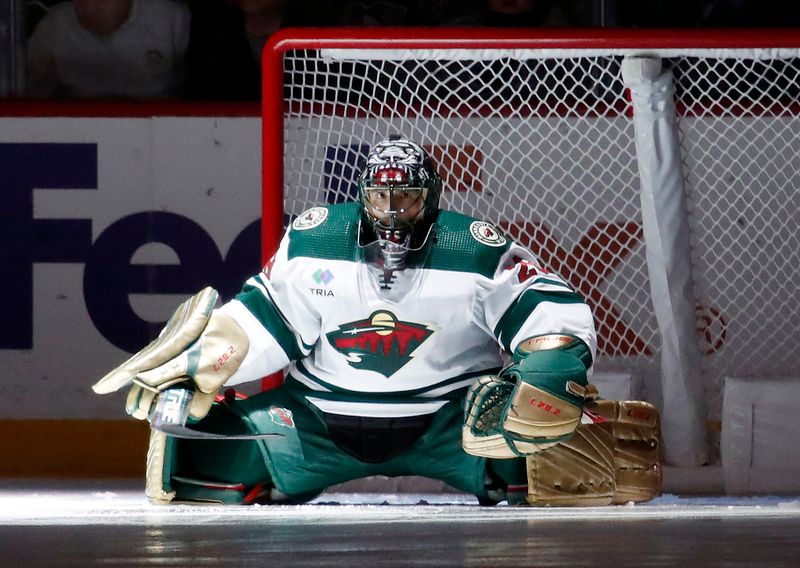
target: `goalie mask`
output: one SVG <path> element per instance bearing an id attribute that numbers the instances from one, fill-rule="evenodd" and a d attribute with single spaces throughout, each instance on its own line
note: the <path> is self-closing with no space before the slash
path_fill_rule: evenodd
<path id="1" fill-rule="evenodd" d="M 391 137 L 374 146 L 368 155 L 366 165 L 358 178 L 359 198 L 363 213 L 362 226 L 373 231 L 362 229 L 363 246 L 377 249 L 377 262 L 386 270 L 404 269 L 408 252 L 421 249 L 425 245 L 438 212 L 442 181 L 430 157 L 421 146 L 401 137 Z"/>

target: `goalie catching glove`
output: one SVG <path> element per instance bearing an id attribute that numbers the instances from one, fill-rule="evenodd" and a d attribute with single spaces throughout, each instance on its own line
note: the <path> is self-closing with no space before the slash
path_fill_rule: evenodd
<path id="1" fill-rule="evenodd" d="M 214 311 L 219 295 L 213 288 L 207 287 L 180 305 L 155 340 L 93 385 L 94 392 L 105 395 L 130 385 L 126 406 L 127 413 L 138 419 L 149 419 L 156 400 L 161 392 L 182 382 L 195 391 L 188 415 L 194 419 L 201 419 L 208 413 L 218 391 L 240 366 L 249 348 L 249 342 L 245 333 L 233 319 L 219 311 Z"/>
<path id="2" fill-rule="evenodd" d="M 572 336 L 560 335 L 545 335 L 530 338 L 520 343 L 513 355 L 514 362 L 495 376 L 480 377 L 469 389 L 465 407 L 465 423 L 462 429 L 462 446 L 467 453 L 482 457 L 501 459 L 534 454 L 570 438 L 579 425 L 584 405 L 598 396 L 597 389 L 587 381 L 587 369 L 591 361 L 589 350 L 584 342 Z"/>

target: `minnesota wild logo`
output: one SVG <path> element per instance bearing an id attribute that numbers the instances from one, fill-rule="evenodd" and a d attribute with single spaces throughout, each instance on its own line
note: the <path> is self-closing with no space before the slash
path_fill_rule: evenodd
<path id="1" fill-rule="evenodd" d="M 372 370 L 388 378 L 407 363 L 412 357 L 415 350 L 432 334 L 433 330 L 421 324 L 399 321 L 392 312 L 381 310 L 373 313 L 366 319 L 342 325 L 335 331 L 329 332 L 326 336 L 331 345 L 340 353 L 344 355 L 350 365 L 358 369 Z"/>

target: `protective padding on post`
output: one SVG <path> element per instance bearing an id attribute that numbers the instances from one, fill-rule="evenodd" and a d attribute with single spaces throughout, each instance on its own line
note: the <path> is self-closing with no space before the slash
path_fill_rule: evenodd
<path id="1" fill-rule="evenodd" d="M 674 78 L 669 69 L 663 69 L 660 58 L 644 57 L 625 57 L 621 65 L 622 77 L 631 94 L 636 152 L 641 190 L 642 228 L 653 309 L 661 335 L 660 356 L 663 398 L 669 406 L 664 426 L 667 456 L 672 464 L 699 466 L 707 461 L 702 384 L 696 370 L 701 368 L 701 357 L 696 336 L 696 300 L 690 293 L 693 289 L 691 260 L 693 253 L 689 236 L 691 232 L 686 211 L 686 191 L 682 168 L 683 160 L 676 121 Z"/>
<path id="2" fill-rule="evenodd" d="M 765 494 L 800 494 L 800 453 L 794 451 L 793 442 L 800 437 L 800 414 L 797 410 L 800 405 L 800 376 L 779 377 L 758 376 L 754 377 L 725 377 L 722 415 L 721 456 L 724 489 L 727 494 L 742 495 Z"/>

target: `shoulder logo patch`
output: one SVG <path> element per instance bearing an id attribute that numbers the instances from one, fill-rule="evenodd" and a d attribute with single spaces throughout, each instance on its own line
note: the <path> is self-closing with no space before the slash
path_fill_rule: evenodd
<path id="1" fill-rule="evenodd" d="M 500 247 L 506 244 L 506 239 L 496 228 L 493 224 L 483 221 L 475 221 L 470 224 L 469 229 L 472 236 L 476 241 L 491 247 Z"/>
<path id="2" fill-rule="evenodd" d="M 301 231 L 314 228 L 322 224 L 327 218 L 329 213 L 327 208 L 323 207 L 314 207 L 307 210 L 294 219 L 291 227 L 295 230 Z"/>

